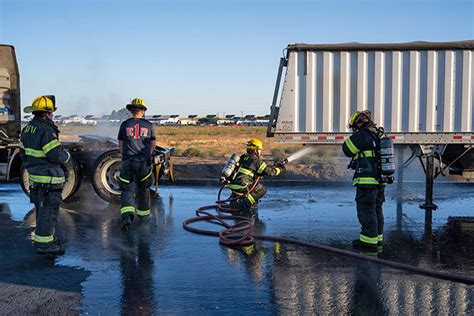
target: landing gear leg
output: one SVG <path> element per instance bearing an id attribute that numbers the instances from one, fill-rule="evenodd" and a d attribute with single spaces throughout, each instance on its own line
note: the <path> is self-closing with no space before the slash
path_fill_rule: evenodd
<path id="1" fill-rule="evenodd" d="M 397 223 L 397 231 L 401 232 L 402 228 L 402 223 L 403 211 L 402 207 L 403 195 L 403 183 L 404 167 L 405 169 L 403 158 L 404 160 L 404 148 L 401 146 L 396 147 L 397 167 L 398 171 L 397 174 L 397 211 L 396 215 Z"/>
<path id="2" fill-rule="evenodd" d="M 426 166 L 425 170 L 426 178 L 426 184 L 425 203 L 420 205 L 419 207 L 425 210 L 425 234 L 431 234 L 432 228 L 432 211 L 437 209 L 439 207 L 433 203 L 433 187 L 435 175 L 434 164 L 434 152 L 433 147 L 426 147 L 422 149 L 423 153 L 426 158 Z M 420 160 L 422 159 L 420 156 Z"/>

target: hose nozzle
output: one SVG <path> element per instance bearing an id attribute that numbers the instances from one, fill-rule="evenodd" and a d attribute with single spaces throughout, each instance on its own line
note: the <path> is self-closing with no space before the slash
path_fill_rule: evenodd
<path id="1" fill-rule="evenodd" d="M 279 162 L 275 163 L 275 166 L 279 167 L 283 167 L 285 165 L 289 162 L 288 159 L 285 159 Z"/>

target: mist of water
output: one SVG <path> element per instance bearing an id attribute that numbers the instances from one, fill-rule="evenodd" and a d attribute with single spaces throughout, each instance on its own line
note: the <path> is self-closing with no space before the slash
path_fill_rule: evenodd
<path id="1" fill-rule="evenodd" d="M 314 150 L 314 148 L 310 147 L 306 147 L 299 150 L 291 155 L 287 158 L 288 162 L 291 162 L 300 159 L 305 156 L 313 152 Z"/>

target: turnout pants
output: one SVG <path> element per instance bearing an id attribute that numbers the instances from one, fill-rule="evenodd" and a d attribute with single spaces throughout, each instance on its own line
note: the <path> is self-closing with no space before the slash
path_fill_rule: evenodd
<path id="1" fill-rule="evenodd" d="M 357 185 L 356 197 L 357 211 L 358 219 L 361 225 L 360 241 L 368 244 L 375 245 L 379 242 L 383 242 L 383 231 L 384 221 L 382 205 L 385 200 L 384 193 L 384 185 Z"/>
<path id="2" fill-rule="evenodd" d="M 30 189 L 30 201 L 35 205 L 36 215 L 36 224 L 34 240 L 35 244 L 40 247 L 48 247 L 56 240 L 55 233 L 60 205 L 62 201 L 61 193 L 63 186 L 61 185 L 56 185 L 32 183 Z"/>
<path id="3" fill-rule="evenodd" d="M 267 191 L 266 189 L 262 184 L 258 183 L 252 191 L 253 192 L 247 193 L 247 190 L 233 190 L 233 196 L 239 196 L 240 204 L 240 205 L 243 209 L 243 211 L 255 211 L 256 213 L 257 208 L 257 204 L 260 199 L 265 195 Z M 248 185 L 248 189 L 249 188 L 253 185 Z"/>
<path id="4" fill-rule="evenodd" d="M 121 209 L 120 209 L 122 217 L 135 215 L 142 216 L 146 216 L 150 215 L 150 191 L 149 189 L 152 183 L 152 170 L 150 160 L 131 158 L 123 161 L 119 179 L 122 193 L 121 196 Z"/>

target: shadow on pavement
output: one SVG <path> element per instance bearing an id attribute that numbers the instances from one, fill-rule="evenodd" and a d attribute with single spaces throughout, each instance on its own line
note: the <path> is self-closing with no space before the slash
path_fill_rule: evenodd
<path id="1" fill-rule="evenodd" d="M 0 210 L 0 260 L 1 264 L 0 275 L 0 305 L 2 314 L 32 314 L 36 313 L 47 314 L 65 314 L 78 313 L 78 307 L 82 296 L 81 291 L 81 284 L 91 274 L 83 269 L 56 265 L 54 257 L 46 257 L 37 255 L 30 239 L 32 230 L 24 227 L 21 222 L 12 221 L 8 204 L 0 203 Z"/>

